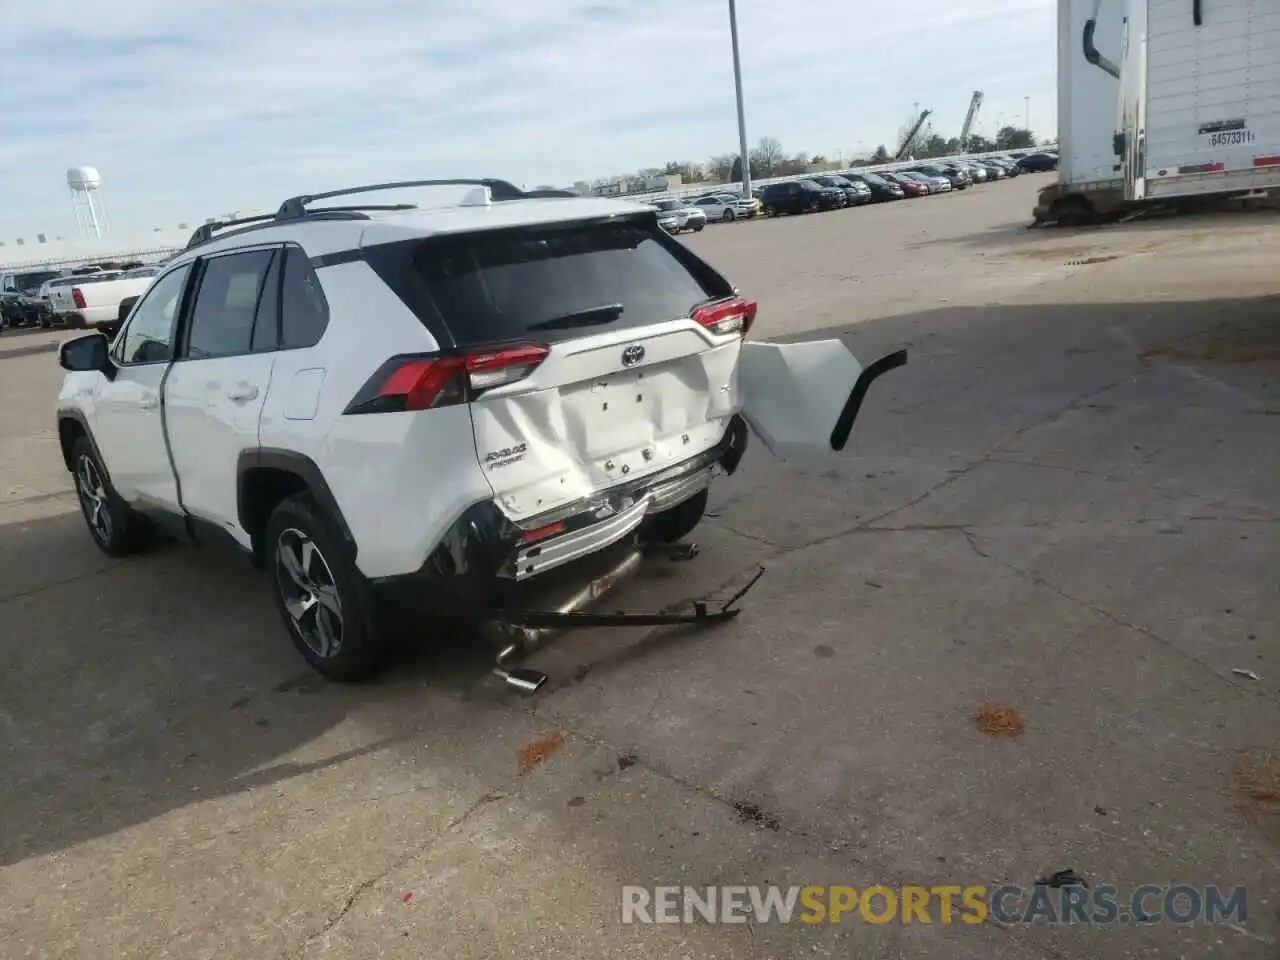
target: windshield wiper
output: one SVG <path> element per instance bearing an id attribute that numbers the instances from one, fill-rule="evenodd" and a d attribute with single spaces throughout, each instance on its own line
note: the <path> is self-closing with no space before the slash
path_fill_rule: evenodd
<path id="1" fill-rule="evenodd" d="M 587 308 L 569 313 L 530 325 L 527 330 L 538 330 L 561 329 L 608 324 L 614 322 L 624 311 L 624 305 L 615 303 Z"/>

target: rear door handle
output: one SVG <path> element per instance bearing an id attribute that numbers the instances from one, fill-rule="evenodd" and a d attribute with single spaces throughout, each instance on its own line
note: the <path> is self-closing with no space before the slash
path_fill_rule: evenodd
<path id="1" fill-rule="evenodd" d="M 234 402 L 241 403 L 247 402 L 256 398 L 259 393 L 258 387 L 251 385 L 245 384 L 230 388 L 227 392 L 227 397 Z"/>

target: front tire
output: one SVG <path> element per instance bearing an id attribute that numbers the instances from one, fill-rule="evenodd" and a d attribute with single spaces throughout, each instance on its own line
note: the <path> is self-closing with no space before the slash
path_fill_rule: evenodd
<path id="1" fill-rule="evenodd" d="M 80 436 L 73 445 L 71 456 L 72 468 L 78 500 L 91 536 L 100 550 L 108 556 L 118 558 L 136 552 L 142 543 L 143 531 L 141 523 L 106 480 L 106 472 L 87 436 Z"/>
<path id="2" fill-rule="evenodd" d="M 722 216 L 722 222 L 727 223 L 733 222 L 735 218 L 733 211 L 725 210 Z"/>
<path id="3" fill-rule="evenodd" d="M 287 498 L 275 508 L 267 524 L 266 541 L 274 600 L 295 647 L 311 667 L 326 678 L 342 682 L 357 682 L 375 675 L 383 665 L 383 649 L 368 585 L 341 545 L 330 524 L 308 496 L 300 495 Z"/>
<path id="4" fill-rule="evenodd" d="M 653 543 L 674 543 L 688 536 L 703 519 L 708 505 L 709 489 L 705 488 L 693 496 L 670 508 L 645 519 L 638 530 L 641 541 Z"/>

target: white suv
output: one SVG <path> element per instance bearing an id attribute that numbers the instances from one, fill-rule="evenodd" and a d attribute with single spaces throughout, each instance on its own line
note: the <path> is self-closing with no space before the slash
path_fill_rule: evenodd
<path id="1" fill-rule="evenodd" d="M 65 342 L 59 356 L 66 374 L 56 409 L 61 446 L 94 541 L 110 556 L 131 552 L 156 520 L 188 539 L 230 541 L 270 572 L 279 608 L 296 647 L 314 668 L 333 679 L 361 679 L 380 665 L 381 589 L 398 587 L 445 604 L 483 605 L 509 588 L 631 537 L 670 542 L 686 536 L 702 518 L 713 474 L 737 467 L 750 424 L 775 452 L 803 448 L 811 424 L 816 447 L 841 448 L 849 432 L 852 380 L 862 392 L 874 369 L 862 370 L 838 341 L 790 346 L 742 343 L 756 311 L 722 276 L 658 227 L 655 211 L 624 201 L 528 194 L 501 180 L 421 181 L 360 187 L 286 201 L 277 214 L 202 226 L 135 304 L 112 342 L 99 332 Z M 407 204 L 313 207 L 314 201 L 384 189 L 446 185 L 470 189 L 458 205 L 422 210 Z M 741 359 L 756 347 L 753 384 Z"/>

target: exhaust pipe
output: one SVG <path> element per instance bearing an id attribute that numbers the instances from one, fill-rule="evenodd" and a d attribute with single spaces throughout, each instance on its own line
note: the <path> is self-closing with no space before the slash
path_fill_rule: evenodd
<path id="1" fill-rule="evenodd" d="M 568 583 L 544 596 L 538 608 L 559 614 L 568 614 L 580 612 L 612 593 L 639 571 L 644 555 L 640 549 L 631 548 L 590 579 L 584 584 L 579 580 Z M 562 632 L 563 628 L 546 627 L 534 628 L 499 620 L 491 620 L 482 625 L 485 635 L 499 652 L 497 656 L 498 667 L 520 655 L 528 655 Z"/>
<path id="2" fill-rule="evenodd" d="M 548 675 L 540 671 L 527 668 L 516 668 L 508 670 L 501 667 L 495 667 L 493 671 L 495 675 L 499 677 L 509 686 L 524 693 L 535 693 L 548 679 Z"/>

